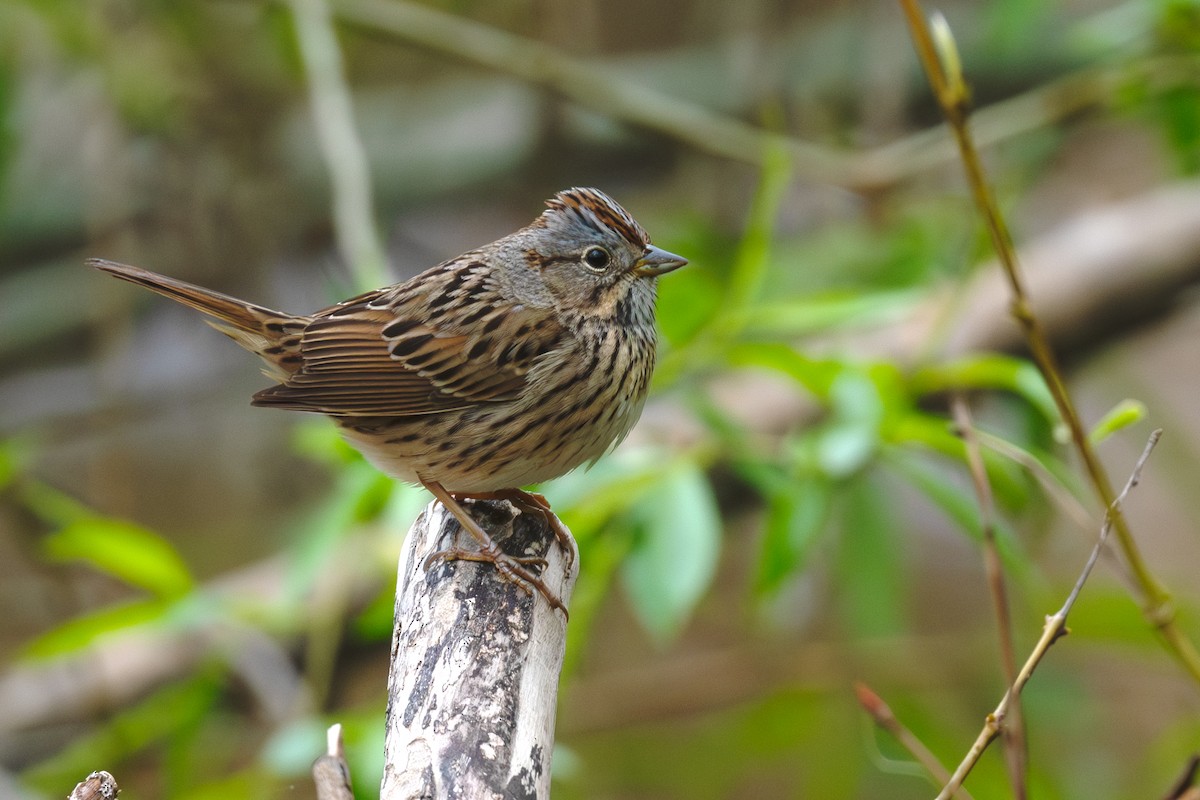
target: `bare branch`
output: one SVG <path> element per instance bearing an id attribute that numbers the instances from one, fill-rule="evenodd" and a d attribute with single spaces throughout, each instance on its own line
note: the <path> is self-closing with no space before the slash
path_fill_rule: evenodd
<path id="1" fill-rule="evenodd" d="M 1121 506 L 1130 491 L 1139 484 L 1142 470 L 1151 453 L 1161 437 L 1163 429 L 1155 429 L 1150 435 L 1146 445 L 1123 489 L 1112 502 L 1107 510 L 1098 540 L 1079 578 L 1063 606 L 1057 614 L 1065 618 L 1075 603 L 1103 548 L 1116 520 L 1121 518 Z"/>
<path id="2" fill-rule="evenodd" d="M 979 507 L 985 565 L 989 587 L 997 620 L 1002 666 L 1009 695 L 1013 698 L 1007 719 L 996 719 L 1005 737 L 1005 759 L 1015 797 L 1022 800 L 1027 796 L 1027 754 L 1023 719 L 1019 695 L 1012 692 L 1017 676 L 1010 610 L 1002 566 L 996 544 L 993 495 L 980 448 L 966 401 L 961 393 L 955 395 L 951 404 L 958 431 L 964 442 L 967 461 Z"/>
<path id="3" fill-rule="evenodd" d="M 888 733 L 913 756 L 939 785 L 943 785 L 950 780 L 950 774 L 929 748 L 898 719 L 892 710 L 880 696 L 862 682 L 855 683 L 855 690 L 859 703 L 879 727 Z M 968 791 L 960 786 L 953 795 L 964 800 L 974 800 Z"/>
<path id="4" fill-rule="evenodd" d="M 959 148 L 960 156 L 974 200 L 988 230 L 1009 288 L 1012 315 L 1022 330 L 1027 345 L 1048 387 L 1096 494 L 1105 507 L 1114 508 L 1113 525 L 1121 551 L 1135 579 L 1144 616 L 1160 633 L 1170 652 L 1195 681 L 1200 682 L 1200 653 L 1175 622 L 1175 610 L 1171 596 L 1150 570 L 1130 529 L 1114 500 L 1112 484 L 1092 445 L 1066 385 L 1065 377 L 1042 323 L 1032 308 L 1023 273 L 1018 263 L 1011 235 L 987 180 L 969 125 L 969 92 L 955 58 L 947 57 L 955 45 L 942 17 L 936 41 L 917 0 L 900 0 L 919 56 Z"/>
<path id="5" fill-rule="evenodd" d="M 1000 723 L 1008 711 L 1011 699 L 1019 694 L 1040 662 L 1054 642 L 1067 633 L 1066 621 L 1104 546 L 1123 502 L 1132 488 L 1139 484 L 1142 468 L 1161 437 L 1162 429 L 1156 429 L 1151 434 L 1144 450 L 1135 465 L 1125 486 L 1106 513 L 1097 541 L 1079 577 L 1063 605 L 1054 615 L 1047 617 L 1040 637 L 1013 684 L 994 711 L 988 716 L 982 730 L 965 757 L 938 796 L 938 800 L 948 800 L 963 782 L 981 756 L 1000 731 Z"/>

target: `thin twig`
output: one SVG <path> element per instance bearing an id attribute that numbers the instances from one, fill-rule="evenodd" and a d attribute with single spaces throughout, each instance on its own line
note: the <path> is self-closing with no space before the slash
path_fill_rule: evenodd
<path id="1" fill-rule="evenodd" d="M 1162 435 L 1162 429 L 1155 429 L 1151 433 L 1144 449 L 1121 492 L 1115 497 L 1107 510 L 1099 539 L 1079 580 L 1059 612 L 1065 617 L 1075 602 L 1102 549 L 1109 532 L 1114 529 L 1118 520 L 1122 519 L 1122 506 L 1129 492 L 1139 484 L 1143 467 Z"/>
<path id="2" fill-rule="evenodd" d="M 1113 508 L 1114 493 L 1111 482 L 1097 456 L 1067 389 L 1063 373 L 1039 319 L 1033 312 L 1009 231 L 986 179 L 968 122 L 970 105 L 968 88 L 959 69 L 953 40 L 942 17 L 935 17 L 936 36 L 926 22 L 917 0 L 900 0 L 911 30 L 918 54 L 956 141 L 974 200 L 983 218 L 1009 285 L 1011 294 L 1011 314 L 1020 326 L 1034 360 L 1047 384 L 1098 499 L 1107 508 Z M 1118 511 L 1112 523 L 1121 551 L 1133 575 L 1140 597 L 1143 616 L 1160 633 L 1168 648 L 1194 680 L 1200 683 L 1200 654 L 1176 623 L 1173 599 L 1151 572 L 1123 515 Z"/>
<path id="3" fill-rule="evenodd" d="M 368 162 L 354 122 L 350 92 L 345 80 L 340 51 L 333 27 L 332 15 L 325 0 L 289 0 L 295 24 L 300 52 L 308 79 L 313 121 L 328 169 L 333 195 L 334 226 L 340 251 L 361 290 L 388 284 L 388 266 L 386 256 L 376 229 Z"/>
<path id="4" fill-rule="evenodd" d="M 948 800 L 963 782 L 982 754 L 999 733 L 1000 723 L 1008 712 L 1011 700 L 1019 694 L 1046 653 L 1058 638 L 1068 633 L 1066 621 L 1104 546 L 1120 512 L 1120 508 L 1128 494 L 1140 481 L 1142 469 L 1162 434 L 1161 429 L 1156 429 L 1151 434 L 1144 450 L 1135 465 L 1125 486 L 1107 510 L 1098 538 L 1080 575 L 1062 607 L 1054 614 L 1046 618 L 1042 634 L 1009 690 L 992 713 L 988 715 L 983 728 L 965 757 L 937 797 L 937 800 Z"/>
<path id="5" fill-rule="evenodd" d="M 950 773 L 927 746 L 898 719 L 888 704 L 876 693 L 862 682 L 855 683 L 855 690 L 858 701 L 878 727 L 890 734 L 929 774 L 940 786 L 950 781 Z M 960 786 L 954 795 L 965 800 L 974 800 L 968 791 Z"/>
<path id="6" fill-rule="evenodd" d="M 1005 743 L 1005 759 L 1015 797 L 1020 800 L 1027 797 L 1027 754 L 1024 724 L 1019 695 L 1012 692 L 1017 676 L 1016 658 L 1012 634 L 1012 623 L 1005 581 L 996 543 L 993 495 L 967 402 L 959 392 L 952 399 L 952 410 L 959 433 L 964 443 L 967 461 L 979 508 L 986 573 L 996 615 L 1002 662 L 1008 694 L 1014 698 L 1006 718 L 997 718 L 997 724 L 1003 732 Z"/>

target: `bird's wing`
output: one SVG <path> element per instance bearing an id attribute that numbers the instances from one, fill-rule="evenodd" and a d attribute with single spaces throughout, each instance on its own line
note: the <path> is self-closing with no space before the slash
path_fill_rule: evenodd
<path id="1" fill-rule="evenodd" d="M 446 264 L 394 289 L 372 292 L 315 314 L 300 338 L 301 367 L 281 384 L 254 395 L 254 404 L 353 416 L 401 416 L 437 413 L 516 398 L 525 386 L 528 373 L 539 356 L 565 345 L 565 329 L 549 309 L 528 307 L 502 298 L 491 283 L 484 265 L 469 260 Z"/>

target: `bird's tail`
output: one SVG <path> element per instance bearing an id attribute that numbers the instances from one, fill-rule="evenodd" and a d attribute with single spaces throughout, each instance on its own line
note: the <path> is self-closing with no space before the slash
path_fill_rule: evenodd
<path id="1" fill-rule="evenodd" d="M 231 338 L 244 348 L 260 356 L 267 364 L 266 374 L 279 381 L 297 370 L 302 362 L 299 352 L 300 335 L 310 320 L 306 317 L 286 314 L 141 268 L 92 257 L 85 262 L 90 266 L 170 298 L 212 317 L 209 324 Z"/>

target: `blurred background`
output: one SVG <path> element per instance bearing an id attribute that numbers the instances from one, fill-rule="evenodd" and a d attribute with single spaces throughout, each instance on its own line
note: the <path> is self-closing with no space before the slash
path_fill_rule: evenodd
<path id="1" fill-rule="evenodd" d="M 887 2 L 409 2 L 333 1 L 333 39 L 316 3 L 242 0 L 0 0 L 0 797 L 61 797 L 94 768 L 114 772 L 128 798 L 313 797 L 308 771 L 330 722 L 343 722 L 358 796 L 377 796 L 395 565 L 403 535 L 428 497 L 382 478 L 344 446 L 325 420 L 250 408 L 249 395 L 266 385 L 253 359 L 181 307 L 82 267 L 89 255 L 129 262 L 283 310 L 306 313 L 380 283 L 394 282 L 529 223 L 557 189 L 597 185 L 624 205 L 662 246 L 692 261 L 660 284 L 662 344 L 654 397 L 633 436 L 600 466 L 541 487 L 580 541 L 582 558 L 560 700 L 556 798 L 920 798 L 936 792 L 923 770 L 858 707 L 854 682 L 871 686 L 945 765 L 957 764 L 1006 687 L 976 505 L 947 398 L 964 391 L 984 440 L 1019 662 L 1078 577 L 1102 518 L 1007 310 L 1007 294 L 897 6 Z M 1151 569 L 1174 596 L 1183 633 L 1199 640 L 1200 294 L 1200 5 L 1193 0 L 995 0 L 942 3 L 973 87 L 976 135 L 1026 268 L 1035 308 L 1063 359 L 1071 390 L 1118 487 L 1155 426 L 1166 433 L 1126 508 Z M 1032 790 L 1042 798 L 1165 797 L 1200 745 L 1200 688 L 1160 643 L 1118 558 L 1102 559 L 1060 640 L 1024 693 Z M 974 798 L 1011 797 L 999 746 L 986 754 L 967 784 Z M 356 240 L 334 209 L 368 193 Z"/>

